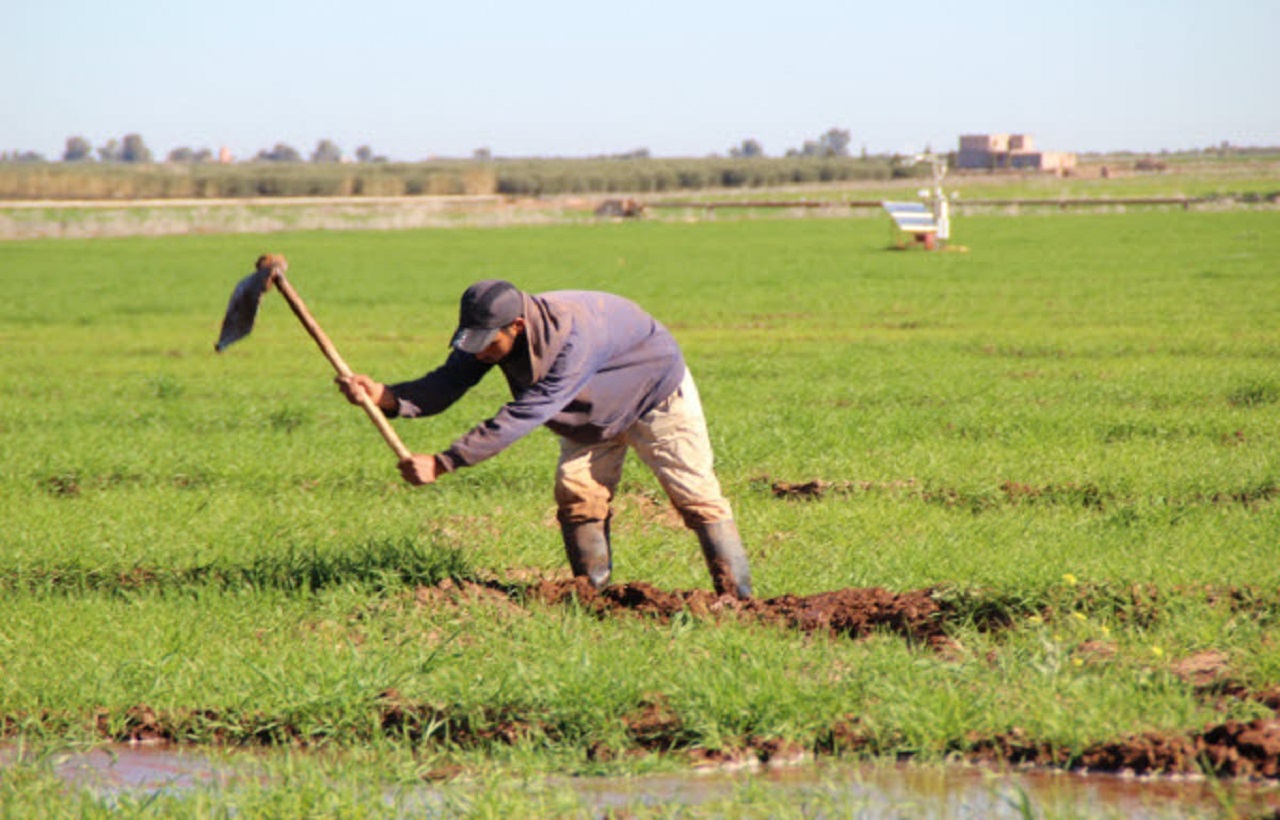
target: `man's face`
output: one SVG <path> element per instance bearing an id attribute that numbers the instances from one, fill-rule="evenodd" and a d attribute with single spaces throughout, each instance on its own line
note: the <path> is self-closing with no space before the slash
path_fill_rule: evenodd
<path id="1" fill-rule="evenodd" d="M 502 329 L 491 343 L 475 355 L 478 360 L 487 364 L 495 364 L 509 355 L 515 344 L 516 340 L 525 327 L 524 317 L 518 317 L 513 323 Z"/>

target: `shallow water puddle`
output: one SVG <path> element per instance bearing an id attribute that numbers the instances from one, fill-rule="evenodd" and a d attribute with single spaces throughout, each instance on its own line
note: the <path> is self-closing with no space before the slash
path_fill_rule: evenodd
<path id="1" fill-rule="evenodd" d="M 623 779 L 579 779 L 571 784 L 588 805 L 602 811 L 640 804 L 653 807 L 690 806 L 750 793 L 754 785 L 765 786 L 766 793 L 791 793 L 797 806 L 812 804 L 818 809 L 831 808 L 861 817 L 1022 817 L 1026 808 L 1031 816 L 1057 815 L 1136 818 L 1217 816 L 1229 805 L 1249 816 L 1280 811 L 1280 789 L 1273 784 L 1211 782 L 1203 779 L 1143 778 L 1044 771 L 998 772 L 973 766 L 937 766 L 817 764 L 791 769 L 767 770 L 755 773 L 670 775 Z"/>
<path id="2" fill-rule="evenodd" d="M 223 762 L 197 750 L 189 750 L 166 744 L 120 744 L 98 747 L 88 751 L 73 751 L 53 754 L 49 759 L 58 776 L 73 786 L 84 787 L 100 793 L 128 793 L 151 794 L 157 792 L 179 794 L 193 788 L 229 785 L 250 775 L 251 769 L 248 759 L 241 764 Z M 4 761 L 13 755 L 0 755 L 0 761 Z"/>
<path id="3" fill-rule="evenodd" d="M 836 809 L 866 816 L 1001 817 L 1067 813 L 1080 816 L 1197 817 L 1236 812 L 1247 816 L 1280 813 L 1280 784 L 1183 778 L 1145 778 L 1046 771 L 999 772 L 976 766 L 857 765 L 823 762 L 802 766 L 735 772 L 709 771 L 613 778 L 576 777 L 548 779 L 545 788 L 573 790 L 588 810 L 601 813 L 640 805 L 652 808 L 694 806 L 716 801 L 787 798 L 794 805 Z M 58 776 L 71 785 L 106 795 L 130 793 L 180 795 L 195 788 L 235 788 L 236 781 L 265 778 L 262 752 L 208 754 L 196 749 L 160 744 L 119 744 L 55 754 L 48 758 Z M 410 794 L 396 790 L 411 803 L 432 806 L 443 789 L 426 785 Z M 17 748 L 0 749 L 0 767 L 14 763 L 19 755 Z"/>

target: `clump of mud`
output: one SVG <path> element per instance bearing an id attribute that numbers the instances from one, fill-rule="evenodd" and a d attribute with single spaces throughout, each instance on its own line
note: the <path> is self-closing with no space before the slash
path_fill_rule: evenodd
<path id="1" fill-rule="evenodd" d="M 665 621 L 683 613 L 699 618 L 732 617 L 740 621 L 782 626 L 804 632 L 858 638 L 884 630 L 927 645 L 945 642 L 943 610 L 930 589 L 894 592 L 880 588 L 851 588 L 805 596 L 785 595 L 773 598 L 742 600 L 704 590 L 663 590 L 643 582 L 620 584 L 596 590 L 585 579 L 543 580 L 513 592 L 515 596 L 553 606 L 573 601 L 597 615 L 633 614 Z M 477 588 L 471 595 L 486 595 Z"/>
<path id="2" fill-rule="evenodd" d="M 1148 732 L 1092 745 L 1073 758 L 1066 750 L 1048 743 L 1030 740 L 1018 729 L 988 738 L 975 738 L 967 754 L 971 760 L 1006 765 L 1027 765 L 1107 772 L 1128 772 L 1138 775 L 1161 774 L 1193 774 L 1204 772 L 1223 777 L 1262 778 L 1274 779 L 1280 776 L 1280 718 L 1274 717 L 1247 722 L 1231 721 L 1186 735 Z"/>

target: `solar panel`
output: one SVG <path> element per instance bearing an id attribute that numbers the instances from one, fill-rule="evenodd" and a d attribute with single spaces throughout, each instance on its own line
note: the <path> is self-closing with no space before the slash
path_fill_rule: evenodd
<path id="1" fill-rule="evenodd" d="M 933 213 L 923 203 L 915 202 L 902 202 L 886 201 L 881 204 L 900 229 L 906 231 L 933 231 L 937 229 Z"/>

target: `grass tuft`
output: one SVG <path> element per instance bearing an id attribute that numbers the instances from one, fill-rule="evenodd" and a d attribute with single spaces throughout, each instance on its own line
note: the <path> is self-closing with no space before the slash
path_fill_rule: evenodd
<path id="1" fill-rule="evenodd" d="M 1228 403 L 1233 406 L 1249 408 L 1262 407 L 1280 402 L 1280 382 L 1265 380 L 1252 380 L 1232 387 L 1227 393 L 1226 398 Z"/>

